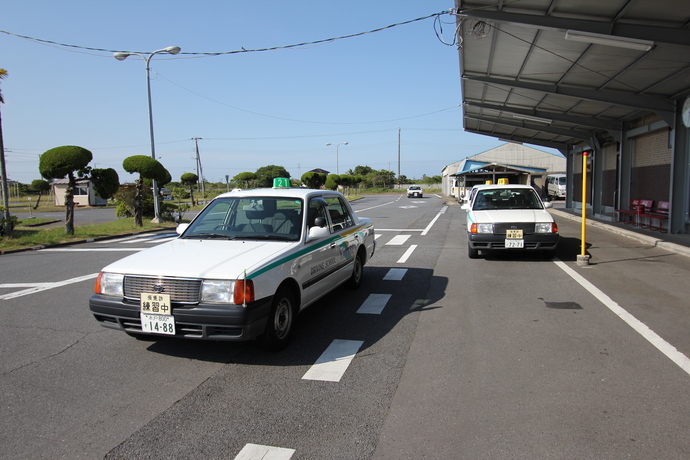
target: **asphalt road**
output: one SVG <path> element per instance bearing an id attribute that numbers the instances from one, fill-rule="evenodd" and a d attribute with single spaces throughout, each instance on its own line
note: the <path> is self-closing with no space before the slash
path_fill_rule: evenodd
<path id="1" fill-rule="evenodd" d="M 376 196 L 355 202 L 357 214 L 374 219 L 379 236 L 376 255 L 366 267 L 364 283 L 358 291 L 337 290 L 300 315 L 296 338 L 288 349 L 276 354 L 261 352 L 251 343 L 220 343 L 170 340 L 140 341 L 97 325 L 86 306 L 96 272 L 111 261 L 163 241 L 167 235 L 145 236 L 0 256 L 0 395 L 0 458 L 236 458 L 252 444 L 287 449 L 292 459 L 547 458 L 689 458 L 690 367 L 682 358 L 690 355 L 689 259 L 596 228 L 588 232 L 593 265 L 577 268 L 579 224 L 560 218 L 562 242 L 556 262 L 525 254 L 467 259 L 464 211 L 434 195 L 412 200 L 402 196 Z M 336 340 L 363 342 L 338 383 L 303 379 L 323 351 Z M 373 295 L 386 300 L 381 314 L 362 314 L 357 311 Z"/>

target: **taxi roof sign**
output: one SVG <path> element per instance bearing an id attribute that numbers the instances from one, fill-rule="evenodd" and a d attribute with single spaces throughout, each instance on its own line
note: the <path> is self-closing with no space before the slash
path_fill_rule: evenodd
<path id="1" fill-rule="evenodd" d="M 273 179 L 273 188 L 290 188 L 291 184 L 290 183 L 290 179 L 288 178 L 284 178 L 278 177 Z"/>

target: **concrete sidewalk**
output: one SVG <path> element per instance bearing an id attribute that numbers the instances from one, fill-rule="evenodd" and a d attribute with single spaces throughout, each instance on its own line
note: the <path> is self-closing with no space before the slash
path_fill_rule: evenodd
<path id="1" fill-rule="evenodd" d="M 649 244 L 663 249 L 690 257 L 690 234 L 672 234 L 664 233 L 617 222 L 607 221 L 596 217 L 586 216 L 587 226 L 595 227 Z M 582 220 L 580 209 L 556 209 L 552 208 L 548 210 L 555 216 L 581 222 Z"/>

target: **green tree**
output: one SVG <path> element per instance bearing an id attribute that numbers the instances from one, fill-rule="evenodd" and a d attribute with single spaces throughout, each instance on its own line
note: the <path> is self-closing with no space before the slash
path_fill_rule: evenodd
<path id="1" fill-rule="evenodd" d="M 251 188 L 251 182 L 256 180 L 258 178 L 257 177 L 256 173 L 250 172 L 242 172 L 237 175 L 233 178 L 233 182 L 238 182 L 244 184 L 245 188 Z"/>
<path id="2" fill-rule="evenodd" d="M 318 189 L 325 184 L 327 177 L 326 173 L 322 173 L 311 171 L 302 174 L 301 180 L 310 188 L 313 189 Z"/>
<path id="3" fill-rule="evenodd" d="M 139 178 L 135 181 L 136 187 L 134 202 L 134 210 L 135 208 L 134 218 L 136 226 L 143 226 L 143 208 L 142 204 L 143 194 L 144 180 L 158 180 L 160 187 L 170 182 L 171 178 L 170 174 L 160 162 L 150 156 L 142 155 L 135 155 L 127 158 L 123 161 L 123 168 L 130 173 L 139 173 Z"/>
<path id="4" fill-rule="evenodd" d="M 48 150 L 41 155 L 39 161 L 39 171 L 42 177 L 46 179 L 60 179 L 67 176 L 68 180 L 68 185 L 65 194 L 65 233 L 69 235 L 74 235 L 74 189 L 76 184 L 75 171 L 81 178 L 87 170 L 88 164 L 92 159 L 92 153 L 88 150 L 82 147 L 76 146 L 62 146 Z"/>
<path id="5" fill-rule="evenodd" d="M 4 150 L 4 145 L 2 127 L 2 122 L 1 111 L 0 113 L 0 172 L 1 186 L 0 193 L 3 198 L 3 211 L 1 216 L 0 214 L 0 236 L 4 234 L 8 236 L 12 234 L 13 226 L 12 220 L 10 219 L 9 202 L 9 191 L 7 183 L 7 177 Z M 0 68 L 0 81 L 7 77 L 8 73 L 5 69 Z M 2 94 L 0 90 L 0 104 L 5 103 Z"/>
<path id="6" fill-rule="evenodd" d="M 119 188 L 119 176 L 113 168 L 101 169 L 95 168 L 90 170 L 90 178 L 96 194 L 103 199 L 106 200 L 113 197 Z"/>
<path id="7" fill-rule="evenodd" d="M 368 166 L 363 166 L 359 165 L 353 170 L 349 170 L 346 174 L 357 176 L 361 176 L 363 177 L 368 175 L 373 172 L 372 168 Z"/>
<path id="8" fill-rule="evenodd" d="M 256 172 L 256 185 L 259 187 L 271 187 L 273 183 L 273 179 L 279 177 L 283 177 L 287 178 L 291 177 L 289 172 L 286 171 L 284 167 L 280 166 L 273 165 L 269 165 L 258 168 Z"/>
<path id="9" fill-rule="evenodd" d="M 191 203 L 193 207 L 195 204 L 193 193 L 193 186 L 197 184 L 199 178 L 196 174 L 192 173 L 184 173 L 181 177 L 181 183 L 188 186 L 191 198 Z"/>
<path id="10" fill-rule="evenodd" d="M 329 174 L 327 177 L 325 184 L 325 188 L 329 190 L 336 190 L 340 184 L 341 183 L 341 179 L 339 175 L 333 174 Z"/>
<path id="11" fill-rule="evenodd" d="M 34 209 L 37 209 L 40 203 L 41 197 L 43 193 L 49 192 L 50 188 L 50 184 L 48 181 L 41 179 L 36 179 L 38 180 L 33 180 L 31 184 L 31 188 L 32 192 L 38 193 L 38 197 L 34 206 Z"/>

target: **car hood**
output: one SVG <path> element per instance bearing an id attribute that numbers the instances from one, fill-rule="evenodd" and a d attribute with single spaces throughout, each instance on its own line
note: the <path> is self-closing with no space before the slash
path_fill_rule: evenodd
<path id="1" fill-rule="evenodd" d="M 511 209 L 508 210 L 471 211 L 468 216 L 470 221 L 474 223 L 487 223 L 510 222 L 553 222 L 553 218 L 548 211 L 541 209 Z"/>
<path id="2" fill-rule="evenodd" d="M 216 279 L 232 279 L 241 278 L 245 270 L 248 274 L 299 243 L 287 242 L 273 242 L 246 240 L 217 240 L 177 239 L 126 257 L 107 266 L 102 270 L 109 272 L 150 276 L 162 276 Z"/>

